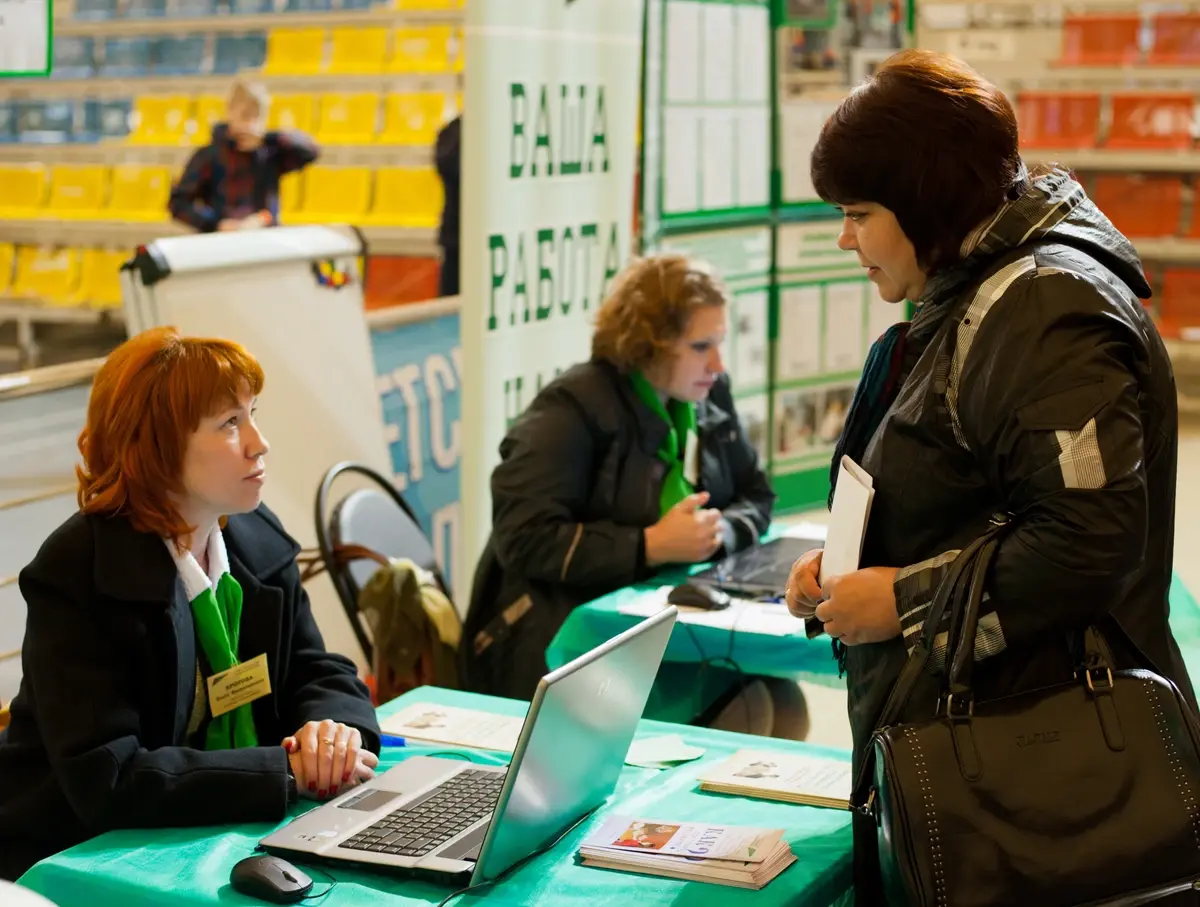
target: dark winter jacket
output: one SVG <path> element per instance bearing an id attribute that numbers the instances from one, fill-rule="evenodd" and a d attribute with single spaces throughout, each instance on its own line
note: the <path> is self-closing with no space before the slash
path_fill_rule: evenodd
<path id="1" fill-rule="evenodd" d="M 21 689 L 12 704 L 12 724 L 0 738 L 0 878 L 15 879 L 36 861 L 106 831 L 118 828 L 280 821 L 297 795 L 281 742 L 311 720 L 332 719 L 359 728 L 366 747 L 379 751 L 379 729 L 369 695 L 350 660 L 326 651 L 294 561 L 299 548 L 265 506 L 250 514 L 230 517 L 224 533 L 232 574 L 244 590 L 239 656 L 243 662 L 266 652 L 272 692 L 252 704 L 260 747 L 207 752 L 188 746 L 187 729 L 196 696 L 198 648 L 189 600 L 169 550 L 158 536 L 137 532 L 126 518 L 74 515 L 52 534 L 20 576 L 20 588 L 28 606 Z"/>
<path id="2" fill-rule="evenodd" d="M 1066 172 L 1057 169 L 1026 182 L 961 264 L 931 277 L 909 331 L 907 375 L 894 402 L 866 449 L 863 466 L 875 478 L 875 494 L 862 565 L 899 567 L 895 590 L 903 636 L 887 642 L 848 647 L 846 667 L 856 765 L 861 759 L 886 697 L 921 629 L 934 592 L 956 554 L 984 531 L 991 514 L 1013 513 L 1016 525 L 999 546 L 976 639 L 973 680 L 977 699 L 984 700 L 1067 680 L 1072 675 L 1068 638 L 1106 615 L 1113 615 L 1127 634 L 1194 703 L 1194 693 L 1168 622 L 1168 590 L 1171 583 L 1177 451 L 1177 399 L 1170 359 L 1141 300 L 1151 295 L 1136 252 Z M 859 903 L 884 903 L 875 889 L 877 828 L 872 820 L 856 819 L 856 873 Z M 908 718 L 933 714 L 935 679 L 930 675 L 910 702 Z M 1135 664 L 1129 648 L 1110 639 L 1121 667 Z M 944 662 L 945 635 L 934 660 Z"/>
<path id="3" fill-rule="evenodd" d="M 637 397 L 628 378 L 603 361 L 576 365 L 542 390 L 501 443 L 501 462 L 492 475 L 493 530 L 477 569 L 463 640 L 467 685 L 476 691 L 528 699 L 546 670 L 545 649 L 573 608 L 652 575 L 644 551 L 644 530 L 658 521 L 665 464 L 656 454 L 669 426 Z M 742 433 L 727 378 L 723 376 L 697 410 L 700 489 L 711 494 L 708 506 L 721 510 L 731 529 L 731 550 L 753 546 L 768 527 L 775 498 L 754 449 Z M 474 651 L 479 634 L 485 630 L 493 642 L 477 656 Z M 510 627 L 503 614 L 516 618 Z"/>

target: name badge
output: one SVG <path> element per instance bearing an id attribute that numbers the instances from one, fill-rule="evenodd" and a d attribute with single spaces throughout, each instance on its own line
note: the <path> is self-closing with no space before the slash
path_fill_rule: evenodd
<path id="1" fill-rule="evenodd" d="M 265 653 L 251 660 L 237 665 L 224 672 L 214 675 L 207 680 L 209 705 L 212 717 L 216 718 L 243 705 L 257 700 L 271 693 L 267 657 Z"/>
<path id="2" fill-rule="evenodd" d="M 699 471 L 699 444 L 696 432 L 688 432 L 685 444 L 685 450 L 683 466 L 685 479 L 694 487 L 699 483 L 700 476 Z"/>

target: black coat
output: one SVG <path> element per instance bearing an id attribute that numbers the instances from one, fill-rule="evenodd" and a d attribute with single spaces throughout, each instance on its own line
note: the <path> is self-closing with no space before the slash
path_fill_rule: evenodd
<path id="1" fill-rule="evenodd" d="M 529 699 L 546 669 L 545 649 L 573 608 L 653 575 L 645 560 L 644 530 L 660 520 L 660 493 L 667 468 L 656 454 L 670 427 L 637 397 L 628 378 L 603 361 L 593 361 L 575 366 L 544 388 L 511 427 L 501 446 L 501 462 L 492 475 L 493 532 L 477 568 L 463 642 L 465 682 L 470 689 L 502 696 Z M 698 489 L 710 493 L 709 506 L 721 510 L 734 531 L 734 551 L 756 544 L 769 525 L 775 497 L 755 451 L 742 433 L 727 377 L 721 376 L 697 411 L 700 460 Z M 475 636 L 486 628 L 497 629 L 494 618 L 527 595 L 531 606 L 507 633 L 490 632 L 495 642 L 476 657 Z"/>
<path id="2" fill-rule="evenodd" d="M 124 827 L 180 826 L 281 821 L 296 795 L 281 741 L 309 721 L 331 719 L 358 727 L 369 749 L 379 752 L 379 729 L 368 691 L 349 660 L 325 650 L 295 563 L 298 547 L 266 506 L 254 513 L 230 518 L 224 534 L 232 573 L 244 593 L 239 656 L 243 661 L 267 653 L 272 693 L 252 704 L 260 748 L 208 752 L 188 747 L 186 737 L 195 694 L 198 648 L 190 605 L 173 559 L 160 537 L 135 531 L 128 519 L 74 515 L 52 534 L 19 578 L 28 608 L 21 689 L 12 704 L 12 724 L 0 740 L 0 877 L 15 878 L 38 860 L 108 830 Z"/>

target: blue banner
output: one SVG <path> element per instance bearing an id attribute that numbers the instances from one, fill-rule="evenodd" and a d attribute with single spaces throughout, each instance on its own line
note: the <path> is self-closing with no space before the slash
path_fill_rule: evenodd
<path id="1" fill-rule="evenodd" d="M 392 458 L 395 485 L 404 497 L 432 541 L 439 562 L 447 578 L 454 576 L 458 537 L 460 488 L 462 359 L 458 313 L 372 332 L 372 345 L 383 416 Z"/>

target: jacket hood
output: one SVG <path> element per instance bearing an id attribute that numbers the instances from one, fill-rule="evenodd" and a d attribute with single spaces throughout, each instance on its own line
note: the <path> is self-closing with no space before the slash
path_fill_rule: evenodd
<path id="1" fill-rule="evenodd" d="M 964 259 L 944 276 L 951 282 L 982 265 L 1019 247 L 1035 242 L 1055 242 L 1074 248 L 1092 257 L 1111 271 L 1140 299 L 1150 299 L 1151 290 L 1144 275 L 1140 258 L 1132 244 L 1088 198 L 1081 184 L 1062 167 L 1044 167 L 1031 175 L 1023 166 L 1021 176 L 1004 204 L 991 219 L 980 226 L 964 243 Z M 946 289 L 943 275 L 939 275 L 931 289 Z"/>

